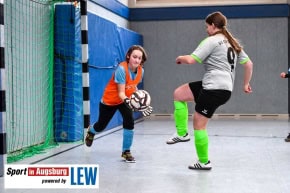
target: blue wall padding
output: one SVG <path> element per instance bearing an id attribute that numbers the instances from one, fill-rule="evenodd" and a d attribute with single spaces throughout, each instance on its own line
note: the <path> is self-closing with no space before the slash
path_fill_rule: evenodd
<path id="1" fill-rule="evenodd" d="M 101 99 L 104 89 L 107 83 L 111 77 L 115 69 L 119 63 L 125 60 L 125 55 L 129 47 L 135 44 L 143 45 L 143 39 L 141 35 L 135 32 L 122 28 L 111 22 L 89 12 L 88 15 L 88 30 L 89 52 L 89 63 L 90 85 L 90 105 L 91 115 L 91 124 L 97 121 L 99 113 L 99 103 Z M 117 112 L 105 130 L 118 126 L 122 124 L 122 118 L 119 112 Z M 135 118 L 138 118 L 142 115 L 139 113 L 135 113 Z"/>
<path id="2" fill-rule="evenodd" d="M 82 75 L 81 52 L 81 33 L 80 10 L 71 5 L 56 5 L 55 10 L 55 31 L 54 50 L 55 56 L 54 63 L 54 108 L 55 140 L 58 142 L 69 142 L 78 141 L 83 139 L 83 107 L 82 84 Z"/>

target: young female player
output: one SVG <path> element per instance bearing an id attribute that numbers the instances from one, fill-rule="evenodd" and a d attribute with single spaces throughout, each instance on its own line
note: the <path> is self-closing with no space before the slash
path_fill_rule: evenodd
<path id="1" fill-rule="evenodd" d="M 137 89 L 137 86 L 142 80 L 144 72 L 143 65 L 147 59 L 147 55 L 145 51 L 140 45 L 135 45 L 130 47 L 126 54 L 126 59 L 124 62 L 120 63 L 106 87 L 99 105 L 99 116 L 98 121 L 88 128 L 87 134 L 85 140 L 86 145 L 89 147 L 92 145 L 94 138 L 95 134 L 104 130 L 113 116 L 118 109 L 122 115 L 123 121 L 123 139 L 122 152 L 121 157 L 123 157 L 126 162 L 136 162 L 130 151 L 133 140 L 134 130 L 134 121 L 132 109 L 129 98 Z M 149 116 L 152 112 L 152 108 L 150 105 L 146 110 L 142 112 L 144 116 Z"/>
<path id="2" fill-rule="evenodd" d="M 198 160 L 193 164 L 189 166 L 189 169 L 208 170 L 212 169 L 208 154 L 208 136 L 206 128 L 209 120 L 211 118 L 218 107 L 226 103 L 230 98 L 234 83 L 236 64 L 242 64 L 245 70 L 244 77 L 244 84 L 243 88 L 245 93 L 251 93 L 252 91 L 250 84 L 252 73 L 252 62 L 244 51 L 239 43 L 231 34 L 227 29 L 227 18 L 220 12 L 214 12 L 207 16 L 205 20 L 206 30 L 209 36 L 201 42 L 195 50 L 189 55 L 178 56 L 176 59 L 176 64 L 189 64 L 202 63 L 206 69 L 202 81 L 192 82 L 181 85 L 174 92 L 174 115 L 177 132 L 167 142 L 167 144 L 173 144 L 179 142 L 184 142 L 190 140 L 187 127 L 188 119 L 188 113 L 187 102 L 193 101 L 196 103 L 193 117 L 193 121 L 195 144 Z"/>

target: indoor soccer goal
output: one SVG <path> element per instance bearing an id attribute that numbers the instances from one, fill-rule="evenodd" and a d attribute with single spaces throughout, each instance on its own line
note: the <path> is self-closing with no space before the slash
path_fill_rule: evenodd
<path id="1" fill-rule="evenodd" d="M 82 77 L 81 47 L 79 43 L 80 39 L 80 16 L 76 4 L 74 3 L 57 0 L 4 0 L 5 61 L 6 73 L 5 81 L 6 87 L 6 114 L 5 118 L 7 137 L 7 162 L 11 163 L 32 155 L 42 152 L 46 149 L 55 146 L 59 142 L 77 141 L 83 139 L 82 104 Z M 70 7 L 59 11 L 59 17 L 63 16 L 65 19 L 56 18 L 56 4 L 66 4 Z M 77 132 L 72 128 L 79 128 L 81 129 Z M 56 95 L 55 89 L 59 89 Z M 71 141 L 68 137 L 74 138 Z M 71 136 L 70 130 L 74 136 Z"/>

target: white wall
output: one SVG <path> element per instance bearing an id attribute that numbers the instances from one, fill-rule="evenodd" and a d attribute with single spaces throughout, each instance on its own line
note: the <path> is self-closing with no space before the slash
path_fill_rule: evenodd
<path id="1" fill-rule="evenodd" d="M 128 0 L 116 0 L 122 3 L 123 4 L 128 7 Z M 129 0 L 131 1 L 133 0 Z"/>
<path id="2" fill-rule="evenodd" d="M 89 1 L 87 3 L 87 7 L 88 11 L 97 15 L 114 23 L 121 27 L 126 28 L 128 28 L 129 24 L 128 20 L 124 19 L 124 18 L 117 15 L 118 14 L 113 13 L 106 9 L 100 6 L 93 2 Z M 124 3 L 127 1 L 123 0 L 119 0 L 120 2 Z"/>

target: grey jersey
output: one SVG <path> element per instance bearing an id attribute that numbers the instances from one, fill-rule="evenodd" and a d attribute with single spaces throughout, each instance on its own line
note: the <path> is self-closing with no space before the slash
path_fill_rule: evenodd
<path id="1" fill-rule="evenodd" d="M 216 35 L 208 37 L 202 41 L 196 49 L 191 55 L 198 63 L 203 63 L 206 71 L 203 77 L 202 81 L 202 85 L 204 89 L 208 90 L 219 89 L 232 91 L 233 89 L 235 74 L 236 63 L 242 64 L 246 63 L 249 59 L 248 55 L 242 50 L 239 54 L 236 53 L 226 38 L 223 34 L 216 34 Z"/>

